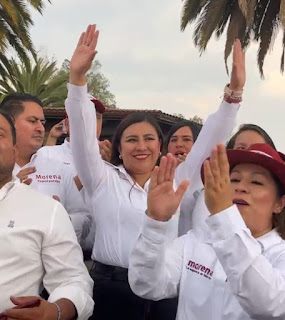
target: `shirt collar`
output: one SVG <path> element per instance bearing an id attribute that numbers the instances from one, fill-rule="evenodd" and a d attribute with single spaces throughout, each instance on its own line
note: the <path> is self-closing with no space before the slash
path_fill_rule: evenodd
<path id="1" fill-rule="evenodd" d="M 144 188 L 143 188 L 136 183 L 134 181 L 131 176 L 126 170 L 124 166 L 122 164 L 118 166 L 116 166 L 108 162 L 104 162 L 107 164 L 113 167 L 118 173 L 121 178 L 127 180 L 132 184 L 130 185 L 134 185 L 134 187 L 144 191 L 147 192 L 149 187 L 150 179 L 145 183 Z"/>

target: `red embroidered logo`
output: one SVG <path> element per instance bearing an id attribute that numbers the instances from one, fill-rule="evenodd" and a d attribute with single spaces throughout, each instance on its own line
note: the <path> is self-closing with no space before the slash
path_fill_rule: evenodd
<path id="1" fill-rule="evenodd" d="M 199 275 L 203 276 L 208 279 L 211 279 L 213 274 L 213 271 L 209 268 L 203 265 L 190 260 L 189 261 L 186 267 L 186 268 L 191 271 L 198 274 Z"/>
<path id="2" fill-rule="evenodd" d="M 51 182 L 60 183 L 61 181 L 61 175 L 46 175 L 36 174 L 36 180 L 39 182 L 46 183 L 44 182 L 53 183 Z"/>

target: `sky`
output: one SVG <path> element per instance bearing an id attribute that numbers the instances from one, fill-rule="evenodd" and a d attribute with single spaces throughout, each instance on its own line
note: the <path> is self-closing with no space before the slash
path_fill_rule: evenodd
<path id="1" fill-rule="evenodd" d="M 160 1 L 146 0 L 142 1 L 134 0 L 52 0 L 52 4 L 47 3 L 43 15 L 33 12 L 34 25 L 31 29 L 31 36 L 37 50 L 56 60 L 60 66 L 65 59 L 70 59 L 81 32 L 91 23 L 96 23 L 100 33 L 96 57 L 102 65 L 101 70 L 110 82 L 110 90 L 116 96 L 117 108 L 158 109 L 170 114 L 182 114 L 187 118 L 197 115 L 204 119 L 219 108 L 224 87 L 230 81 L 223 62 L 224 38 L 211 40 L 205 53 L 201 56 L 192 41 L 193 27 L 189 25 L 184 32 L 180 32 L 180 21 L 183 2 L 179 0 L 166 0 Z M 279 33 L 272 51 L 267 57 L 264 65 L 265 80 L 261 80 L 256 62 L 257 45 L 252 43 L 246 54 L 247 81 L 244 88 L 243 101 L 239 112 L 237 125 L 244 123 L 253 123 L 259 125 L 269 133 L 279 150 L 285 153 L 284 123 L 285 109 L 285 78 L 280 74 L 281 40 L 282 35 Z M 228 64 L 231 66 L 231 56 Z"/>

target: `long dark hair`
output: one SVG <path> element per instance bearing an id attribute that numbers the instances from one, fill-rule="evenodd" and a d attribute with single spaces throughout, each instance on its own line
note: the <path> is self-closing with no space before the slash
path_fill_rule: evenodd
<path id="1" fill-rule="evenodd" d="M 239 134 L 245 131 L 253 131 L 257 133 L 261 136 L 262 136 L 266 143 L 276 150 L 276 148 L 271 138 L 264 129 L 263 129 L 257 125 L 253 124 L 242 124 L 239 128 L 237 132 L 231 137 L 227 144 L 227 149 L 233 149 L 235 144 L 236 139 Z"/>
<path id="2" fill-rule="evenodd" d="M 110 162 L 115 165 L 119 165 L 123 163 L 122 159 L 119 158 L 120 152 L 119 153 L 119 149 L 121 142 L 121 138 L 124 131 L 131 125 L 136 123 L 145 122 L 149 123 L 155 130 L 161 143 L 160 151 L 162 150 L 163 146 L 163 135 L 160 126 L 159 126 L 154 118 L 148 114 L 143 112 L 135 112 L 129 115 L 121 121 L 114 134 L 112 142 L 112 151 L 111 160 Z"/>
<path id="3" fill-rule="evenodd" d="M 281 212 L 278 214 L 273 214 L 273 227 L 276 228 L 277 231 L 281 237 L 285 240 L 285 208 L 283 208 Z M 274 176 L 273 177 L 273 178 L 277 186 L 277 191 L 279 199 L 280 198 L 285 194 L 284 186 L 282 186 L 279 180 Z"/>
<path id="4" fill-rule="evenodd" d="M 202 126 L 194 122 L 188 120 L 184 120 L 179 122 L 178 122 L 171 126 L 171 127 L 168 133 L 165 143 L 165 153 L 167 153 L 168 149 L 168 145 L 173 134 L 179 129 L 186 126 L 189 127 L 193 135 L 193 142 L 195 142 L 201 130 Z"/>

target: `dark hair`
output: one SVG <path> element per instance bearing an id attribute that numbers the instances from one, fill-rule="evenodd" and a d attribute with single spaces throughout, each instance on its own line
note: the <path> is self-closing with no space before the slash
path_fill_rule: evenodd
<path id="1" fill-rule="evenodd" d="M 14 146 L 16 143 L 16 131 L 13 120 L 12 119 L 10 116 L 1 110 L 0 111 L 0 115 L 2 115 L 6 120 L 9 124 L 10 126 L 12 137 L 12 141 Z"/>
<path id="2" fill-rule="evenodd" d="M 264 138 L 265 142 L 270 145 L 270 146 L 276 150 L 276 148 L 272 140 L 265 130 L 258 126 L 259 125 L 249 124 L 242 124 L 239 128 L 237 132 L 231 137 L 227 144 L 227 149 L 233 149 L 235 144 L 236 139 L 239 134 L 245 131 L 253 131 L 257 133 Z"/>
<path id="3" fill-rule="evenodd" d="M 283 208 L 281 212 L 278 214 L 273 214 L 273 227 L 277 229 L 277 231 L 281 237 L 285 240 L 285 208 Z M 281 198 L 285 193 L 284 186 L 282 186 L 279 180 L 274 175 L 273 178 L 277 186 L 277 190 L 279 198 Z"/>
<path id="4" fill-rule="evenodd" d="M 193 135 L 193 138 L 194 142 L 195 142 L 201 130 L 202 126 L 192 121 L 187 120 L 183 120 L 172 125 L 168 133 L 166 140 L 165 146 L 165 150 L 167 153 L 168 145 L 169 143 L 171 138 L 176 131 L 182 127 L 186 127 L 185 126 L 189 127 Z"/>
<path id="5" fill-rule="evenodd" d="M 43 104 L 41 100 L 36 96 L 26 93 L 13 93 L 8 95 L 3 99 L 3 100 L 0 105 L 0 109 L 10 116 L 12 118 L 15 120 L 24 110 L 24 107 L 23 102 L 32 102 L 36 103 L 42 107 L 43 107 Z"/>
<path id="6" fill-rule="evenodd" d="M 161 149 L 160 147 L 161 151 L 163 147 L 163 135 L 161 129 L 154 118 L 146 113 L 142 112 L 136 112 L 129 115 L 121 121 L 114 134 L 112 142 L 112 151 L 111 160 L 110 162 L 115 165 L 119 165 L 123 163 L 122 159 L 119 158 L 120 152 L 119 154 L 119 149 L 123 132 L 131 125 L 136 123 L 145 122 L 149 123 L 154 128 L 157 133 L 158 137 L 161 142 Z"/>

